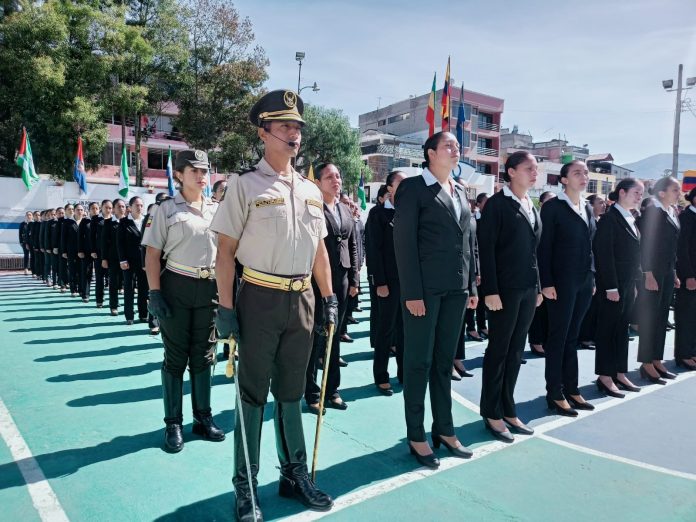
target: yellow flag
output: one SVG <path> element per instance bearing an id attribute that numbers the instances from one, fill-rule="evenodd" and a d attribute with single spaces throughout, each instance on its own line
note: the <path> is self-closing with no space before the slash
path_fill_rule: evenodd
<path id="1" fill-rule="evenodd" d="M 313 167 L 310 163 L 310 165 L 307 178 L 311 181 L 315 181 L 315 178 L 313 170 Z"/>

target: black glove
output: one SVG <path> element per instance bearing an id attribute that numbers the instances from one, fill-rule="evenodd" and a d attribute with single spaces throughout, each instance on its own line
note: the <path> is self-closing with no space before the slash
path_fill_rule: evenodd
<path id="1" fill-rule="evenodd" d="M 329 325 L 333 324 L 335 326 L 337 325 L 338 309 L 338 301 L 336 295 L 332 293 L 332 295 L 322 298 L 323 312 L 323 317 L 324 327 L 328 333 Z"/>
<path id="2" fill-rule="evenodd" d="M 227 339 L 231 336 L 238 341 L 240 334 L 239 325 L 236 311 L 219 305 L 215 319 L 215 326 L 217 330 L 219 339 Z"/>
<path id="3" fill-rule="evenodd" d="M 157 319 L 167 318 L 171 317 L 171 311 L 163 296 L 162 295 L 160 290 L 150 290 L 149 292 L 148 311 Z"/>

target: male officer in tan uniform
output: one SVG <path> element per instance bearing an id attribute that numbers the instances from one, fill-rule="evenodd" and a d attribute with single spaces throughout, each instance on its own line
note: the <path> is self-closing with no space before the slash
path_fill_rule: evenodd
<path id="1" fill-rule="evenodd" d="M 334 505 L 331 497 L 317 489 L 308 476 L 306 448 L 302 426 L 300 400 L 304 390 L 305 376 L 312 345 L 315 300 L 311 287 L 312 274 L 317 282 L 322 298 L 324 326 L 336 322 L 337 300 L 332 290 L 330 266 L 323 239 L 327 235 L 321 195 L 316 185 L 298 174 L 291 165 L 291 159 L 297 155 L 301 138 L 303 102 L 293 91 L 276 90 L 264 95 L 251 109 L 249 117 L 265 147 L 264 157 L 251 172 L 230 175 L 225 196 L 210 227 L 218 234 L 217 278 L 219 303 L 216 325 L 221 339 L 231 335 L 239 340 L 239 379 L 254 492 L 259 464 L 261 425 L 269 388 L 275 399 L 274 419 L 278 457 L 281 465 L 279 492 L 282 496 L 294 497 L 310 509 L 325 511 Z M 235 432 L 235 458 L 233 482 L 237 499 L 237 518 L 243 521 L 261 519 L 260 508 L 254 514 L 244 459 L 238 411 Z M 237 297 L 232 292 L 236 258 L 245 267 Z"/>

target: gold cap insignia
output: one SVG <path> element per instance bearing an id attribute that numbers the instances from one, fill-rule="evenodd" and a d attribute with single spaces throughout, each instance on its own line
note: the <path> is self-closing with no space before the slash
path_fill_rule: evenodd
<path id="1" fill-rule="evenodd" d="M 285 91 L 284 96 L 284 102 L 288 108 L 293 108 L 296 106 L 297 102 L 297 96 L 295 92 L 291 91 Z"/>

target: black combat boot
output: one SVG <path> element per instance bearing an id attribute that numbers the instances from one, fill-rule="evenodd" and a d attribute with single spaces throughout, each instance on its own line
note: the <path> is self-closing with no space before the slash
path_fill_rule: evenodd
<path id="1" fill-rule="evenodd" d="M 193 412 L 193 423 L 192 432 L 208 440 L 215 441 L 221 441 L 225 440 L 225 434 L 214 422 L 211 412 L 210 402 L 211 396 L 211 367 L 209 366 L 202 371 L 197 373 L 190 372 L 191 393 Z"/>
<path id="2" fill-rule="evenodd" d="M 236 512 L 237 520 L 241 522 L 263 522 L 263 516 L 260 508 L 257 490 L 257 477 L 259 466 L 260 440 L 263 417 L 263 406 L 259 407 L 252 406 L 242 401 L 243 407 L 248 451 L 251 474 L 251 487 L 254 493 L 255 509 L 252 503 L 249 477 L 247 471 L 242 438 L 242 430 L 239 416 L 241 412 L 237 411 L 234 434 L 234 472 L 233 481 L 236 497 Z"/>
<path id="3" fill-rule="evenodd" d="M 284 497 L 294 498 L 310 509 L 318 511 L 329 511 L 333 505 L 333 501 L 331 497 L 317 488 L 309 476 L 306 461 L 306 450 L 301 418 L 301 410 L 300 401 L 295 402 L 275 402 L 274 419 L 278 457 L 281 465 L 281 474 L 279 484 L 279 494 Z"/>
<path id="4" fill-rule="evenodd" d="M 163 369 L 161 372 L 165 416 L 164 420 L 166 424 L 164 444 L 164 450 L 170 453 L 176 453 L 182 450 L 184 446 L 184 442 L 182 432 L 182 397 L 183 379 L 181 375 L 175 375 Z"/>

